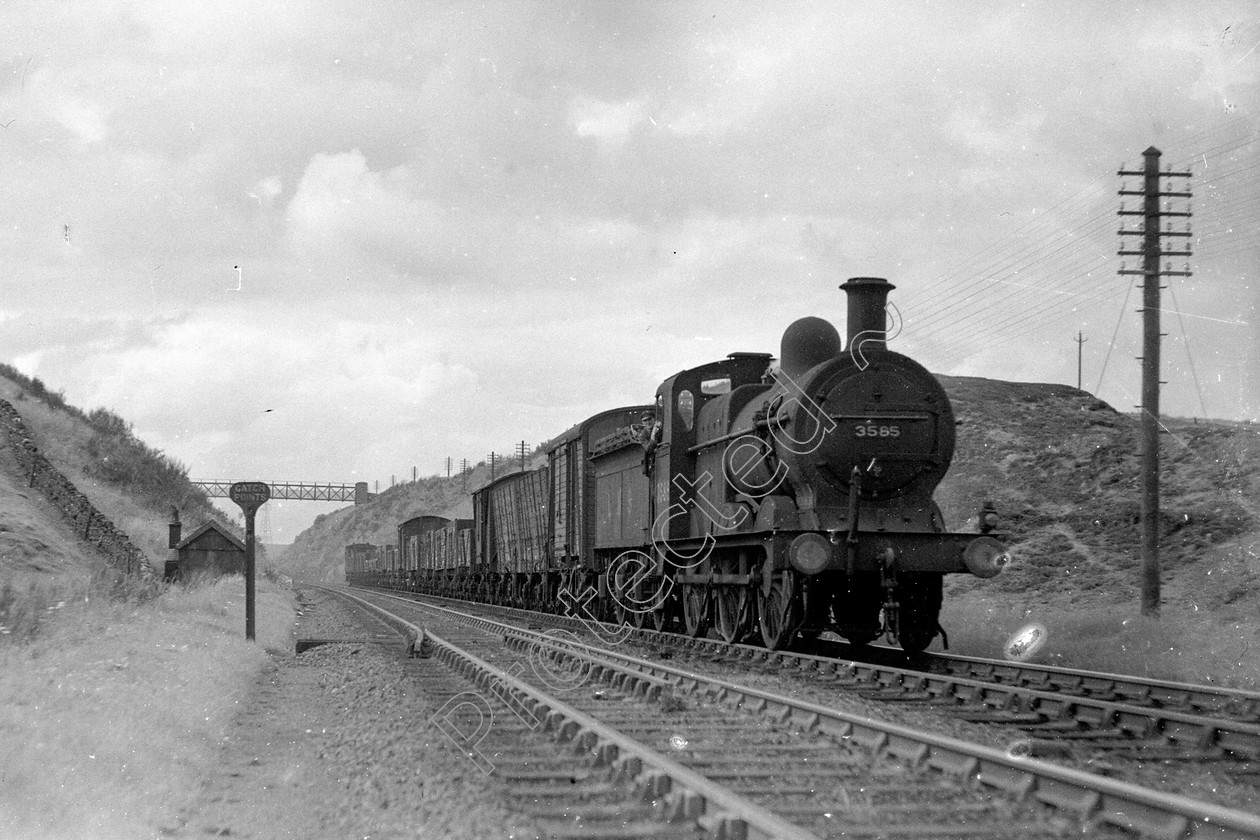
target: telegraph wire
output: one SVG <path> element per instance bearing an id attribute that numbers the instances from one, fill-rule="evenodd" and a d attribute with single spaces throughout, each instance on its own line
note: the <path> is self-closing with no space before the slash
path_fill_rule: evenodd
<path id="1" fill-rule="evenodd" d="M 960 292 L 971 286 L 953 290 L 942 288 L 948 280 L 964 271 L 968 265 L 978 261 L 991 251 L 997 250 L 1010 240 L 1037 226 L 1049 223 L 1069 205 L 1084 203 L 1091 191 L 1106 188 L 1107 179 L 1099 178 L 1046 210 L 1041 216 L 1012 231 L 988 247 L 961 262 L 935 279 L 934 288 L 922 299 L 926 302 L 943 295 Z M 1192 167 L 1207 154 L 1217 155 L 1231 152 L 1255 142 L 1256 135 L 1244 138 L 1233 138 L 1195 154 L 1182 158 L 1178 163 L 1184 167 Z M 1211 136 L 1233 130 L 1237 126 L 1243 125 L 1245 121 L 1238 120 L 1218 127 L 1204 130 L 1181 140 L 1179 145 L 1186 145 Z M 1254 166 L 1247 166 L 1240 170 L 1216 174 L 1204 180 L 1217 180 L 1241 172 L 1250 170 Z M 1020 256 L 1000 256 L 1009 263 L 1018 260 Z M 1109 216 L 1111 212 L 1109 208 L 1101 212 L 1101 216 Z M 1104 195 L 1110 199 L 1109 189 Z"/>
<path id="2" fill-rule="evenodd" d="M 1061 276 L 1065 268 L 1092 267 L 1096 261 L 1104 264 L 1111 255 L 1105 254 L 1098 260 L 1074 260 L 1068 263 L 1055 264 L 1052 260 L 1065 249 L 1086 241 L 1109 225 L 1108 221 L 1114 211 L 1108 208 L 1077 227 L 1058 234 L 1048 242 L 1011 254 L 998 256 L 983 267 L 981 276 L 961 288 L 949 290 L 943 282 L 923 300 L 926 304 L 943 294 L 954 294 L 956 300 L 915 323 L 929 333 L 937 333 L 931 327 L 949 318 L 951 330 L 961 321 L 969 321 L 998 306 L 1008 306 L 1023 297 L 1031 290 L 1052 291 L 1065 284 L 1051 282 L 1038 287 L 1031 284 L 1019 291 L 999 295 L 988 303 L 969 307 L 968 313 L 959 318 L 957 311 L 967 306 L 979 292 L 960 294 L 983 284 L 992 285 L 996 282 L 1012 282 L 999 275 L 1009 277 L 1039 273 L 1031 269 L 1050 260 L 1049 271 Z M 1210 180 L 1216 182 L 1231 182 L 1240 176 L 1256 169 L 1258 165 L 1248 165 L 1213 174 Z M 1231 151 L 1254 142 L 1255 137 L 1223 142 L 1207 152 Z M 993 250 L 991 246 L 942 275 L 942 279 L 958 273 Z M 1234 218 L 1234 230 L 1245 227 L 1246 218 Z M 1228 236 L 1227 232 L 1213 231 L 1205 236 Z M 1244 199 L 1241 208 L 1249 209 L 1253 199 Z M 1212 209 L 1234 209 L 1233 203 Z M 1036 223 L 1028 223 L 1020 231 L 1025 232 Z M 1012 319 L 1008 318 L 997 325 L 999 329 Z M 1035 311 L 1043 312 L 1048 308 L 1059 308 L 1052 305 Z M 1048 214 L 1039 221 L 1045 222 L 1051 220 Z M 1200 233 L 1199 245 L 1203 244 L 1204 233 Z M 1199 157 L 1187 157 L 1187 161 L 1194 162 Z M 1020 323 L 1029 319 L 1025 317 L 1015 321 Z M 1066 202 L 1060 202 L 1055 208 L 1062 207 Z M 992 338 L 992 330 L 985 333 Z"/>
<path id="3" fill-rule="evenodd" d="M 933 280 L 933 289 L 921 299 L 923 307 L 930 307 L 934 298 L 947 297 L 952 299 L 948 309 L 952 310 L 965 303 L 974 293 L 959 300 L 958 296 L 984 281 L 983 274 L 992 273 L 994 265 L 1008 265 L 1023 258 L 1025 254 L 1033 254 L 1047 246 L 1044 240 L 1024 243 L 1024 235 L 1034 233 L 1033 229 L 1058 222 L 1057 211 L 1077 196 L 1072 196 L 1049 209 L 1038 218 L 1009 233 L 982 251 L 964 260 L 948 271 Z M 949 287 L 949 279 L 964 272 L 979 276 L 960 287 Z M 1016 240 L 1018 235 L 1018 241 L 1013 254 L 1009 250 L 1003 254 L 1001 249 L 1007 246 L 1009 240 Z M 1098 188 L 1096 183 L 1078 190 L 1077 195 Z M 1057 233 L 1051 243 L 1069 234 L 1069 230 Z M 980 267 L 969 267 L 979 263 Z M 994 251 L 993 256 L 985 256 Z"/>
<path id="4" fill-rule="evenodd" d="M 988 291 L 994 277 L 1006 276 L 1011 273 L 1025 273 L 1032 267 L 1055 255 L 1086 241 L 1104 228 L 1103 213 L 1088 223 L 1089 227 L 1083 227 L 1075 231 L 1065 231 L 1048 241 L 1019 253 L 1004 256 L 1002 262 L 992 262 L 978 269 L 976 279 L 961 289 L 951 290 L 956 295 L 978 286 L 983 287 L 939 309 L 932 310 L 930 314 L 915 322 L 918 329 L 949 318 L 975 296 Z M 986 309 L 1006 302 L 1006 296 L 981 304 L 980 309 Z"/>
<path id="5" fill-rule="evenodd" d="M 1117 338 L 1120 327 L 1127 312 L 1128 302 L 1135 283 L 1135 278 L 1130 277 L 1130 281 L 1122 304 L 1120 310 L 1110 343 L 1109 344 L 1097 385 L 1094 392 L 1096 394 L 1101 393 L 1101 388 L 1109 360 Z"/>
<path id="6" fill-rule="evenodd" d="M 1101 300 L 1114 299 L 1119 287 L 1105 282 L 1114 252 L 1103 236 L 1114 226 L 1115 203 L 1109 176 L 1095 180 L 931 279 L 926 292 L 906 314 L 916 324 L 916 341 L 936 345 L 923 355 L 944 364 L 973 355 L 976 340 L 990 347 L 1053 322 L 1068 306 L 1076 313 Z M 1194 261 L 1213 262 L 1255 249 L 1250 239 L 1260 198 L 1250 187 L 1260 164 L 1239 159 L 1235 153 L 1253 145 L 1260 135 L 1233 133 L 1246 122 L 1237 120 L 1181 138 L 1175 147 L 1200 146 L 1200 151 L 1179 156 L 1161 171 L 1191 171 L 1198 204 L 1194 215 Z M 1130 279 L 1097 384 L 1100 391 L 1135 282 Z M 1182 313 L 1178 303 L 1176 309 L 1203 412 L 1206 408 L 1184 325 L 1184 317 L 1210 317 Z M 958 326 L 968 324 L 979 327 L 963 335 Z M 914 317 L 915 310 L 927 313 L 920 319 Z"/>
<path id="7" fill-rule="evenodd" d="M 1175 284 L 1170 283 L 1168 286 L 1181 329 L 1183 343 L 1190 366 L 1192 376 L 1199 399 L 1202 415 L 1206 420 L 1207 414 L 1202 391 L 1190 347 L 1188 336 L 1176 297 Z"/>

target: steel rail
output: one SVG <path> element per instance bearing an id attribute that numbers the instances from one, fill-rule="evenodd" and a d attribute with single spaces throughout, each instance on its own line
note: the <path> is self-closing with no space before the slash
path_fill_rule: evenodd
<path id="1" fill-rule="evenodd" d="M 1032 797 L 1041 802 L 1074 814 L 1086 826 L 1102 822 L 1146 837 L 1167 838 L 1205 837 L 1222 838 L 1260 838 L 1260 816 L 1029 758 L 1017 757 L 985 746 L 837 710 L 642 659 L 574 641 L 555 642 L 540 633 L 379 591 L 378 596 L 404 601 L 419 609 L 439 610 L 467 624 L 551 650 L 555 655 L 582 658 L 581 649 L 594 659 L 612 660 L 640 673 L 667 680 L 688 693 L 701 692 L 734 708 L 746 708 L 796 726 L 867 745 L 873 750 L 885 750 L 915 765 L 923 765 L 1004 791 L 1019 798 Z"/>
<path id="2" fill-rule="evenodd" d="M 433 643 L 436 656 L 478 685 L 502 697 L 505 690 L 562 742 L 570 742 L 596 757 L 597 765 L 610 767 L 616 780 L 633 785 L 637 793 L 664 799 L 669 821 L 694 820 L 720 840 L 819 840 L 818 836 L 793 824 L 601 722 L 526 683 L 378 605 L 335 587 L 320 587 L 361 604 L 416 640 L 422 635 Z M 414 601 L 398 598 L 415 606 Z"/>
<path id="3" fill-rule="evenodd" d="M 1069 690 L 1055 690 L 932 672 L 912 668 L 790 651 L 772 651 L 762 647 L 743 644 L 729 644 L 720 640 L 691 638 L 684 635 L 622 625 L 618 626 L 570 616 L 559 616 L 497 605 L 485 605 L 496 609 L 517 612 L 532 618 L 548 616 L 569 626 L 595 624 L 633 634 L 643 640 L 716 653 L 740 661 L 794 664 L 803 672 L 815 671 L 840 677 L 875 688 L 926 693 L 930 698 L 980 704 L 986 709 L 1010 713 L 1031 713 L 1045 716 L 1047 722 L 1072 718 L 1093 729 L 1108 727 L 1122 730 L 1128 737 L 1149 738 L 1163 736 L 1176 743 L 1190 745 L 1197 749 L 1217 748 L 1244 759 L 1260 759 L 1260 724 L 1238 719 L 1183 712 L 1153 703 L 1145 705 L 1115 700 L 1107 700 Z M 1156 682 L 1097 672 L 1074 672 L 1092 678 L 1126 680 L 1133 685 Z M 1046 672 L 1073 673 L 1048 666 L 1036 666 Z M 1241 697 L 1252 697 L 1260 703 L 1260 694 L 1237 691 Z M 995 660 L 977 660 L 998 666 L 1004 664 Z M 457 599 L 440 600 L 473 603 Z"/>
<path id="4" fill-rule="evenodd" d="M 870 682 L 872 687 L 885 686 L 894 691 L 923 693 L 930 697 L 962 703 L 979 703 L 987 709 L 1010 713 L 1032 713 L 1044 716 L 1049 721 L 1075 719 L 1090 728 L 1116 727 L 1130 737 L 1147 738 L 1163 736 L 1172 741 L 1203 749 L 1215 747 L 1244 759 L 1260 759 L 1260 725 L 1226 718 L 1208 717 L 1152 705 L 1139 705 L 1064 692 L 1060 692 L 903 668 L 827 658 L 809 654 L 788 654 L 782 661 L 798 660 L 801 669 L 843 675 L 856 682 Z M 750 659 L 757 662 L 759 649 L 754 648 Z"/>
<path id="5" fill-rule="evenodd" d="M 956 665 L 974 674 L 991 678 L 1002 683 L 1033 687 L 1048 685 L 1070 691 L 1084 691 L 1096 694 L 1109 692 L 1130 697 L 1183 706 L 1215 709 L 1241 707 L 1244 714 L 1260 719 L 1260 692 L 1221 686 L 1213 686 L 1032 663 L 1026 663 L 937 652 L 929 652 L 919 655 L 952 672 L 957 671 Z M 875 645 L 875 651 L 893 653 L 894 649 Z"/>

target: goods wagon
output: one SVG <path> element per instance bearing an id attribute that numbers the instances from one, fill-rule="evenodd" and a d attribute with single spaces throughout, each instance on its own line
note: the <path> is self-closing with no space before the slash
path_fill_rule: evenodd
<path id="1" fill-rule="evenodd" d="M 543 602 L 545 590 L 544 582 L 550 561 L 548 550 L 550 495 L 549 469 L 543 468 L 508 474 L 474 492 L 474 538 L 478 566 L 489 570 L 490 598 L 493 602 L 517 606 Z"/>
<path id="2" fill-rule="evenodd" d="M 397 531 L 397 550 L 401 557 L 401 563 L 405 572 L 405 588 L 413 590 L 419 588 L 421 581 L 433 579 L 435 571 L 431 555 L 423 552 L 422 548 L 424 536 L 447 525 L 447 520 L 439 516 L 423 515 L 407 520 L 399 525 Z"/>
<path id="3" fill-rule="evenodd" d="M 359 543 L 345 546 L 345 572 L 347 582 L 353 582 L 366 576 L 376 574 L 381 570 L 382 547 L 376 545 L 364 543 Z"/>
<path id="4" fill-rule="evenodd" d="M 596 474 L 591 458 L 594 442 L 619 432 L 624 436 L 631 425 L 650 418 L 653 410 L 650 404 L 607 410 L 572 427 L 547 445 L 546 452 L 550 477 L 551 509 L 548 527 L 548 548 L 549 563 L 540 606 L 554 603 L 558 591 L 565 587 L 570 593 L 581 593 L 589 586 L 606 593 L 605 556 L 596 554 L 594 537 L 598 512 L 591 500 L 596 499 Z M 644 481 L 642 448 L 630 456 L 629 472 L 637 471 L 639 481 Z M 630 544 L 637 545 L 643 542 L 646 534 L 646 508 L 639 523 Z M 637 526 L 626 524 L 631 531 Z"/>

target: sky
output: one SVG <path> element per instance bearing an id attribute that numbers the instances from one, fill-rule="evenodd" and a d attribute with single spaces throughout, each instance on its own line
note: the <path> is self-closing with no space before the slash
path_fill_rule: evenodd
<path id="1" fill-rule="evenodd" d="M 1177 257 L 1162 303 L 1165 413 L 1260 420 L 1260 13 L 1252 2 L 1146 3 L 812 2 L 242 2 L 6 1 L 0 17 L 0 357 L 85 409 L 108 407 L 132 422 L 137 435 L 188 467 L 191 478 L 370 483 L 374 488 L 545 440 L 601 409 L 648 402 L 667 375 L 739 351 L 776 352 L 785 327 L 806 314 L 844 323 L 843 281 L 852 276 L 888 277 L 901 325 L 890 345 L 943 374 L 1077 384 L 1079 350 L 1083 386 L 1125 412 L 1140 402 L 1140 292 L 1121 270 L 1120 202 L 1152 145 L 1193 195 L 1169 207 L 1190 210 L 1190 257 Z M 267 540 L 287 543 L 330 505 L 273 501 L 264 507 Z"/>

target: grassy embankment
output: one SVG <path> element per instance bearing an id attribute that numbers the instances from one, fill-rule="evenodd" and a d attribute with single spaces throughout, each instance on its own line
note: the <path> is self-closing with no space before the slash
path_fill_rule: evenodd
<path id="1" fill-rule="evenodd" d="M 945 380 L 961 421 L 955 462 L 940 495 L 949 523 L 959 528 L 981 500 L 995 500 L 1015 562 L 996 578 L 986 581 L 955 575 L 947 586 L 942 622 L 950 634 L 951 650 L 972 655 L 1001 657 L 1005 640 L 1034 621 L 1047 629 L 1046 643 L 1032 661 L 1260 690 L 1260 428 L 1248 423 L 1162 419 L 1160 512 L 1161 606 L 1159 619 L 1141 616 L 1139 593 L 1141 562 L 1140 450 L 1137 419 L 1071 387 L 955 378 Z"/>
<path id="2" fill-rule="evenodd" d="M 258 587 L 257 644 L 244 639 L 244 580 L 237 576 L 206 584 L 171 588 L 154 596 L 147 590 L 85 593 L 48 605 L 38 631 L 21 643 L 0 644 L 0 742 L 0 837 L 57 840 L 107 840 L 158 837 L 175 826 L 174 811 L 213 769 L 227 725 L 268 661 L 269 652 L 292 651 L 294 618 L 291 595 L 265 581 Z"/>
<path id="3" fill-rule="evenodd" d="M 68 527 L 57 506 L 32 487 L 7 448 L 0 452 L 0 838 L 106 839 L 160 837 L 175 825 L 176 808 L 192 799 L 199 780 L 213 769 L 225 729 L 274 651 L 291 651 L 294 610 L 291 595 L 263 580 L 259 585 L 257 644 L 244 640 L 244 583 L 239 576 L 211 584 L 171 587 L 125 575 L 108 565 L 78 529 Z M 35 380 L 0 364 L 0 396 L 16 406 L 31 438 L 43 454 L 147 555 L 159 574 L 166 555 L 166 525 L 171 504 L 180 506 L 185 522 L 194 526 L 215 513 L 203 495 L 190 486 L 185 467 L 139 440 L 121 417 L 101 408 L 85 414 Z"/>

